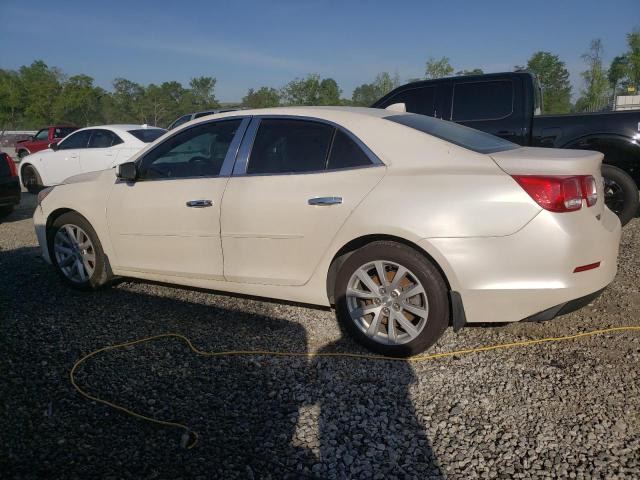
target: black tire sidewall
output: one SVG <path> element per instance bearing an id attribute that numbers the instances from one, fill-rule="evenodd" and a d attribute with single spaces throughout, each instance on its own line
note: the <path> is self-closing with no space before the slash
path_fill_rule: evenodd
<path id="1" fill-rule="evenodd" d="M 23 185 L 27 190 L 30 194 L 36 194 L 40 192 L 43 188 L 42 181 L 37 171 L 32 165 L 27 165 L 23 168 L 23 172 L 22 176 L 23 180 Z M 25 172 L 30 171 L 33 176 L 34 176 L 36 180 L 36 184 L 27 185 L 26 186 L 24 182 Z"/>
<path id="2" fill-rule="evenodd" d="M 79 214 L 72 212 L 68 212 L 55 219 L 47 233 L 47 242 L 51 260 L 56 272 L 65 283 L 79 290 L 86 291 L 96 290 L 106 284 L 109 280 L 109 276 L 107 272 L 104 253 L 100 242 L 96 233 L 88 221 Z M 55 235 L 61 227 L 68 224 L 76 225 L 81 228 L 89 237 L 94 247 L 96 258 L 96 263 L 94 271 L 91 277 L 86 281 L 82 283 L 75 282 L 66 277 L 60 268 L 57 262 L 53 246 Z"/>
<path id="3" fill-rule="evenodd" d="M 421 353 L 437 341 L 449 325 L 449 307 L 447 287 L 438 269 L 421 253 L 405 245 L 393 242 L 379 241 L 367 245 L 357 250 L 346 259 L 339 268 L 337 275 L 334 294 L 337 317 L 342 329 L 367 348 L 385 356 L 400 357 L 405 357 Z M 419 280 L 424 286 L 429 304 L 429 315 L 425 327 L 415 339 L 405 344 L 399 345 L 386 345 L 379 343 L 368 337 L 357 326 L 350 316 L 347 305 L 345 294 L 349 280 L 354 272 L 363 265 L 374 260 L 384 260 L 397 263 L 409 269 Z"/>
<path id="4" fill-rule="evenodd" d="M 614 181 L 621 187 L 624 198 L 624 206 L 622 212 L 618 215 L 623 226 L 636 216 L 639 206 L 638 188 L 633 179 L 623 170 L 612 165 L 602 164 L 602 173 L 603 177 L 612 179 Z"/>

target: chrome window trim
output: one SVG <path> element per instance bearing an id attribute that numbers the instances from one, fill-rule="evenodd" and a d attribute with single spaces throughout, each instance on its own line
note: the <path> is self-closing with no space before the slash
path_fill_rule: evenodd
<path id="1" fill-rule="evenodd" d="M 385 166 L 384 162 L 359 138 L 349 130 L 343 126 L 332 121 L 316 117 L 292 115 L 257 115 L 253 117 L 252 122 L 243 140 L 233 171 L 233 176 L 263 176 L 286 175 L 301 175 L 345 171 L 366 168 Z M 300 172 L 257 173 L 247 174 L 246 172 L 250 155 L 259 126 L 262 119 L 289 120 L 294 120 L 307 121 L 325 124 L 340 130 L 348 136 L 365 154 L 372 163 L 367 165 L 353 167 L 337 168 Z"/>
<path id="2" fill-rule="evenodd" d="M 175 135 L 206 124 L 240 119 L 241 121 L 227 152 L 220 171 L 218 175 L 180 177 L 162 178 L 154 178 L 150 179 L 140 178 L 135 181 L 150 182 L 197 179 L 225 178 L 230 176 L 240 147 L 246 130 L 251 120 L 251 116 L 232 116 L 202 121 L 188 127 L 174 131 L 170 131 L 171 135 L 168 136 L 143 155 L 135 160 L 136 168 L 150 154 Z"/>

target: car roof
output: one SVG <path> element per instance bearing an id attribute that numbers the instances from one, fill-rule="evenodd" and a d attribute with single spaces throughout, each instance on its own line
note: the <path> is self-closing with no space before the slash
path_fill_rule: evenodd
<path id="1" fill-rule="evenodd" d="M 330 106 L 292 106 L 290 107 L 274 107 L 258 109 L 254 109 L 238 110 L 218 113 L 196 119 L 197 122 L 211 117 L 220 118 L 238 116 L 269 115 L 283 115 L 315 117 L 329 120 L 333 119 L 337 121 L 341 119 L 347 120 L 356 117 L 364 117 L 383 118 L 398 112 L 392 112 L 387 110 L 362 107 Z"/>
<path id="2" fill-rule="evenodd" d="M 97 125 L 83 128 L 78 130 L 99 129 L 103 129 L 112 130 L 116 132 L 126 133 L 130 130 L 147 129 L 162 129 L 161 127 L 157 127 L 149 125 L 133 124 L 110 124 L 106 125 Z"/>

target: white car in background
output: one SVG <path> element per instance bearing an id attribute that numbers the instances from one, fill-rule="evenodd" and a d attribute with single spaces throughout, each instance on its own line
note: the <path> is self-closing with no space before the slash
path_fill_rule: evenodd
<path id="1" fill-rule="evenodd" d="M 122 125 L 107 125 L 84 128 L 75 131 L 57 144 L 52 144 L 49 149 L 41 151 L 24 158 L 20 164 L 19 169 L 22 184 L 32 193 L 36 193 L 44 187 L 60 184 L 67 178 L 82 173 L 106 169 L 125 162 L 149 143 L 154 141 L 167 131 L 163 129 L 144 125 L 124 124 Z"/>
<path id="2" fill-rule="evenodd" d="M 374 109 L 337 107 L 304 107 L 238 111 L 202 118 L 180 126 L 116 169 L 77 176 L 59 186 L 41 191 L 33 220 L 44 258 L 53 264 L 62 279 L 75 288 L 90 290 L 106 285 L 115 275 L 335 307 L 339 322 L 361 343 L 383 355 L 411 356 L 433 344 L 450 324 L 457 328 L 467 323 L 547 319 L 583 306 L 614 279 L 621 231 L 619 218 L 604 205 L 600 152 L 523 147 L 494 136 L 433 117 Z"/>

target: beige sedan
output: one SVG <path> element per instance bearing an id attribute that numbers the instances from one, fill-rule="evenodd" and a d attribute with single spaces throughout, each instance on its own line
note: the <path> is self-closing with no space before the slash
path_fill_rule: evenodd
<path id="1" fill-rule="evenodd" d="M 176 128 L 115 169 L 79 175 L 40 193 L 34 220 L 43 255 L 69 285 L 83 289 L 98 289 L 117 275 L 326 306 L 335 305 L 338 320 L 360 343 L 384 355 L 405 356 L 419 353 L 433 344 L 450 324 L 457 329 L 468 323 L 547 319 L 581 306 L 614 280 L 621 223 L 603 204 L 600 152 L 526 148 L 459 125 L 419 115 L 372 109 L 335 107 L 302 107 L 239 111 L 203 117 Z"/>

